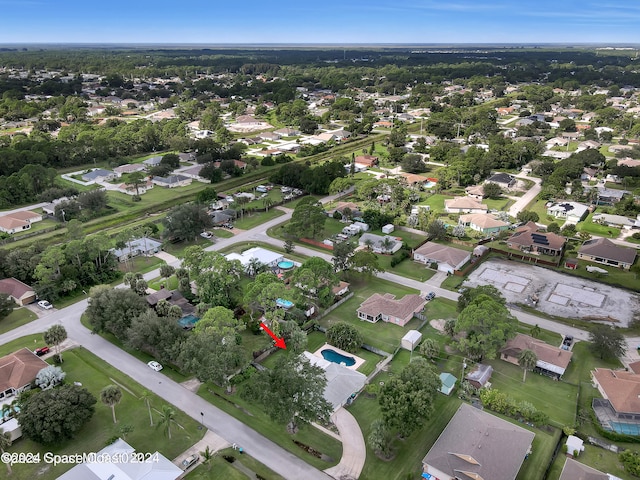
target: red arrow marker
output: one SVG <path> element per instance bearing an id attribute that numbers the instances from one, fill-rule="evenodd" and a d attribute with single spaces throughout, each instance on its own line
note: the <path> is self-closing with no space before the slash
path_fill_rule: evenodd
<path id="1" fill-rule="evenodd" d="M 275 342 L 275 346 L 279 348 L 286 349 L 286 345 L 284 340 L 283 338 L 279 338 L 262 322 L 261 321 L 260 326 Z"/>

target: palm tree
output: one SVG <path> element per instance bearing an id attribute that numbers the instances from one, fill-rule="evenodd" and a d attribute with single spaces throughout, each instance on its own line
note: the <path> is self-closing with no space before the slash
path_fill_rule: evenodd
<path id="1" fill-rule="evenodd" d="M 368 238 L 363 242 L 368 250 L 372 250 L 373 244 L 374 246 L 374 242 L 372 239 Z"/>
<path id="2" fill-rule="evenodd" d="M 212 460 L 216 457 L 217 453 L 218 452 L 212 452 L 209 446 L 207 446 L 205 450 L 200 452 L 200 456 L 201 455 L 203 459 L 202 463 L 208 465 L 208 470 L 212 469 L 211 468 L 211 460 Z"/>
<path id="3" fill-rule="evenodd" d="M 541 331 L 541 327 L 537 324 L 533 327 L 532 327 L 530 332 L 532 337 L 536 338 L 540 335 Z"/>
<path id="4" fill-rule="evenodd" d="M 144 390 L 139 398 L 144 401 L 148 409 L 149 416 L 150 420 L 150 426 L 153 426 L 153 421 L 151 409 L 150 404 L 151 394 L 148 390 Z"/>
<path id="5" fill-rule="evenodd" d="M 115 411 L 115 406 L 121 401 L 122 397 L 122 392 L 118 386 L 112 384 L 105 387 L 101 390 L 100 397 L 102 402 L 106 405 L 111 406 L 114 424 L 118 422 L 117 421 Z"/>
<path id="6" fill-rule="evenodd" d="M 170 427 L 172 420 L 173 422 L 176 415 L 175 410 L 168 405 L 163 405 L 160 414 L 161 418 L 156 427 L 162 427 L 164 431 L 167 435 L 170 440 L 171 438 L 171 432 Z"/>
<path id="7" fill-rule="evenodd" d="M 243 217 L 245 209 L 245 205 L 249 202 L 249 198 L 245 196 L 240 196 L 235 198 L 235 201 L 238 206 L 240 210 L 241 217 L 243 220 Z"/>
<path id="8" fill-rule="evenodd" d="M 531 350 L 525 348 L 520 354 L 518 358 L 518 363 L 523 369 L 523 383 L 526 382 L 526 374 L 527 370 L 532 370 L 536 365 L 538 359 L 535 353 Z"/>
<path id="9" fill-rule="evenodd" d="M 61 324 L 57 324 L 51 326 L 44 334 L 44 339 L 45 343 L 54 346 L 55 353 L 61 363 L 62 362 L 62 358 L 59 347 L 62 342 L 67 339 L 67 333 L 65 328 Z"/>
<path id="10" fill-rule="evenodd" d="M 263 204 L 265 208 L 265 211 L 268 211 L 271 206 L 272 206 L 274 202 L 272 201 L 274 200 L 269 197 L 265 197 L 263 201 Z"/>
<path id="11" fill-rule="evenodd" d="M 387 252 L 389 252 L 393 246 L 395 244 L 394 243 L 389 237 L 385 237 L 381 245 L 382 246 L 384 251 Z"/>
<path id="12" fill-rule="evenodd" d="M 9 432 L 5 432 L 1 427 L 0 430 L 0 454 L 4 454 L 6 449 L 11 446 L 12 442 L 11 438 L 11 434 Z M 7 460 L 6 464 L 8 472 L 8 476 L 12 474 L 11 462 Z"/>

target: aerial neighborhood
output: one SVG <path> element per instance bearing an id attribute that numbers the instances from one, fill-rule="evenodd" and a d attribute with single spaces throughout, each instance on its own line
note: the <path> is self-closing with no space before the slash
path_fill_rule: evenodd
<path id="1" fill-rule="evenodd" d="M 640 86 L 636 51 L 467 48 L 435 51 L 360 47 L 356 49 L 125 49 L 0 50 L 0 449 L 9 479 L 306 479 L 567 480 L 640 478 Z M 43 460 L 90 452 L 97 454 L 74 462 Z"/>

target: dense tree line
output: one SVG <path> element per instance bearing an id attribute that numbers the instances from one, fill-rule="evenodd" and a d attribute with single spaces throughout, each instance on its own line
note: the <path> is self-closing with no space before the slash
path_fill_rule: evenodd
<path id="1" fill-rule="evenodd" d="M 337 178 L 346 176 L 347 173 L 342 162 L 338 160 L 334 160 L 318 165 L 312 166 L 309 164 L 295 164 L 284 166 L 271 174 L 270 181 L 274 183 L 300 189 L 312 194 L 328 194 L 330 184 Z"/>

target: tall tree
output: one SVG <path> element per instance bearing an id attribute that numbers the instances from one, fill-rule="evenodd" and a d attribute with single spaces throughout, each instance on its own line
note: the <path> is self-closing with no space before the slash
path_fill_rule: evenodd
<path id="1" fill-rule="evenodd" d="M 317 238 L 319 234 L 323 231 L 327 217 L 321 204 L 313 197 L 305 197 L 296 205 L 287 229 L 290 234 L 298 238 L 306 237 L 309 238 Z"/>
<path id="2" fill-rule="evenodd" d="M 126 334 L 128 329 L 131 325 L 132 320 L 144 312 L 148 310 L 147 302 L 130 289 L 115 289 L 108 286 L 100 286 L 90 289 L 89 305 L 86 311 L 87 316 L 95 332 L 106 330 L 112 333 L 122 341 L 126 341 Z"/>
<path id="3" fill-rule="evenodd" d="M 327 329 L 326 334 L 328 342 L 336 347 L 354 354 L 361 347 L 364 342 L 364 340 L 358 329 L 352 325 L 345 322 L 335 322 Z"/>
<path id="4" fill-rule="evenodd" d="M 306 358 L 299 356 L 279 356 L 273 369 L 258 372 L 255 376 L 255 381 L 243 392 L 243 396 L 256 400 L 264 406 L 269 416 L 277 422 L 287 424 L 288 431 L 292 433 L 296 432 L 300 423 L 304 423 L 327 420 L 333 408 L 325 399 L 323 394 L 327 381 L 324 371 L 320 368 L 311 364 Z"/>
<path id="5" fill-rule="evenodd" d="M 179 241 L 195 239 L 205 230 L 213 226 L 212 219 L 201 205 L 195 204 L 183 204 L 173 208 L 164 219 L 163 222 L 165 228 L 164 235 L 166 238 Z"/>
<path id="6" fill-rule="evenodd" d="M 111 408 L 112 412 L 113 420 L 114 424 L 117 423 L 115 411 L 115 406 L 121 401 L 122 397 L 122 390 L 117 386 L 112 384 L 108 385 L 102 389 L 100 394 L 100 398 L 103 403 Z"/>
<path id="7" fill-rule="evenodd" d="M 600 356 L 601 359 L 608 358 L 615 358 L 624 355 L 627 346 L 624 335 L 618 330 L 607 325 L 595 325 L 591 330 L 589 336 L 590 342 L 592 342 L 591 348 L 593 352 Z"/>
<path id="8" fill-rule="evenodd" d="M 144 402 L 147 407 L 150 421 L 150 426 L 153 426 L 153 420 L 151 408 L 151 392 L 145 389 L 141 394 L 140 396 L 140 400 Z"/>
<path id="9" fill-rule="evenodd" d="M 62 356 L 60 352 L 60 344 L 66 340 L 67 336 L 66 330 L 63 325 L 59 324 L 55 324 L 50 327 L 43 335 L 45 343 L 49 344 L 54 346 L 55 353 L 60 361 L 62 361 Z"/>
<path id="10" fill-rule="evenodd" d="M 487 295 L 482 294 L 476 297 L 458 316 L 455 326 L 455 333 L 465 333 L 458 341 L 458 346 L 465 355 L 478 360 L 485 358 L 495 358 L 498 351 L 506 342 L 510 338 L 515 335 L 517 321 L 510 313 L 505 306 Z"/>
<path id="11" fill-rule="evenodd" d="M 519 365 L 523 368 L 523 383 L 526 382 L 526 374 L 528 370 L 533 370 L 535 367 L 538 360 L 537 355 L 533 351 L 529 349 L 524 349 L 518 357 L 518 361 Z"/>
<path id="12" fill-rule="evenodd" d="M 467 289 L 459 296 L 457 308 L 459 313 L 466 308 L 471 302 L 481 295 L 486 295 L 490 297 L 494 300 L 503 305 L 505 305 L 506 301 L 501 292 L 493 285 L 482 285 L 480 286 Z"/>
<path id="13" fill-rule="evenodd" d="M 390 428 L 396 429 L 401 436 L 405 437 L 423 424 L 433 413 L 435 397 L 441 385 L 440 378 L 433 366 L 421 357 L 414 357 L 412 362 L 403 369 L 399 376 L 393 377 L 383 386 L 378 398 L 380 405 L 382 416 L 386 425 Z"/>
<path id="14" fill-rule="evenodd" d="M 11 434 L 10 432 L 5 432 L 0 426 L 0 455 L 4 455 L 5 451 L 12 445 Z M 11 461 L 4 461 L 7 467 L 8 475 L 11 476 L 12 472 Z"/>
<path id="15" fill-rule="evenodd" d="M 94 414 L 96 399 L 86 388 L 74 385 L 65 384 L 53 389 L 39 391 L 28 396 L 24 401 L 20 400 L 20 411 L 17 417 L 23 433 L 28 438 L 46 445 L 57 444 L 72 437 L 74 433 L 87 423 Z"/>
<path id="16" fill-rule="evenodd" d="M 157 428 L 162 428 L 163 432 L 171 439 L 171 424 L 175 420 L 176 412 L 171 406 L 164 404 L 160 412 L 160 420 L 157 424 Z"/>

